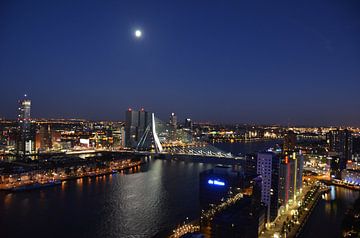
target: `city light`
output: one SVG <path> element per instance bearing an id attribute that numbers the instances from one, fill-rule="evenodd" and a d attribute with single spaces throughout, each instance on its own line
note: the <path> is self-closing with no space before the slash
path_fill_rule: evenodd
<path id="1" fill-rule="evenodd" d="M 208 184 L 219 186 L 225 186 L 225 182 L 222 181 L 209 179 L 208 182 Z"/>

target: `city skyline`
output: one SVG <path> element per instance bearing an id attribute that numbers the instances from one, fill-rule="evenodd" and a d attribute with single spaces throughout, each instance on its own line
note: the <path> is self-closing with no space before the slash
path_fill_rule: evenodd
<path id="1" fill-rule="evenodd" d="M 285 126 L 292 127 L 290 126 L 301 127 L 344 127 L 358 127 L 357 125 L 333 124 L 311 125 L 299 124 L 295 124 L 287 123 L 289 124 L 275 123 L 263 123 L 241 122 L 223 122 L 215 121 L 206 120 L 202 121 L 192 121 L 195 123 L 205 124 L 232 125 L 257 125 L 259 126 L 264 125 Z M 96 119 L 76 117 L 45 117 L 31 116 L 31 119 L 36 120 L 73 120 L 96 121 L 116 121 L 125 123 L 126 119 L 126 115 L 121 118 L 111 119 L 106 119 L 102 118 Z M 179 124 L 185 125 L 187 120 L 192 120 L 191 115 L 183 116 L 185 115 L 180 115 L 180 120 Z M 130 107 L 125 110 L 125 113 L 132 110 L 137 111 L 144 111 L 148 109 L 142 108 L 130 108 Z M 178 115 L 174 113 L 176 112 L 172 112 L 162 118 L 166 122 L 166 118 L 170 116 L 170 121 L 173 116 L 178 117 Z M 17 101 L 18 103 L 24 100 L 29 100 L 31 103 L 31 97 L 30 99 L 26 93 L 25 95 Z M 0 117 L 0 120 L 18 120 L 19 114 L 16 114 L 16 118 L 12 118 Z M 20 108 L 19 107 L 17 113 L 19 113 Z M 173 122 L 169 121 L 170 125 Z"/>
<path id="2" fill-rule="evenodd" d="M 262 2 L 230 2 L 226 4 L 210 2 L 168 4 L 162 1 L 157 3 L 103 2 L 50 3 L 45 1 L 33 2 L 1 2 L 0 28 L 1 38 L 0 73 L 3 88 L 11 90 L 9 94 L 1 94 L 0 117 L 14 118 L 17 98 L 27 92 L 34 102 L 33 114 L 40 118 L 84 118 L 98 120 L 123 120 L 123 111 L 129 108 L 145 108 L 158 114 L 160 118 L 168 118 L 168 114 L 174 111 L 181 117 L 190 117 L 195 121 L 209 121 L 219 123 L 243 123 L 297 125 L 346 125 L 359 126 L 360 110 L 360 99 L 356 89 L 360 87 L 360 45 L 359 15 L 360 3 L 356 1 L 322 1 L 310 3 Z M 138 28 L 142 31 L 140 40 L 133 35 Z"/>
<path id="3" fill-rule="evenodd" d="M 360 78 L 360 0 L 276 1 L 259 0 L 251 1 L 180 1 L 78 0 L 48 1 L 2 0 L 0 4 L 0 75 L 2 92 L 0 98 L 0 215 L 0 237 L 100 237 L 119 238 L 126 237 L 211 238 L 360 237 Z"/>

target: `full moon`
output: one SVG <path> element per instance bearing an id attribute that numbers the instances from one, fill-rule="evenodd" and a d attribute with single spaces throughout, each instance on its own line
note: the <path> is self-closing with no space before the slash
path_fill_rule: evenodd
<path id="1" fill-rule="evenodd" d="M 140 38 L 142 35 L 142 34 L 141 30 L 136 30 L 135 32 L 135 36 L 136 38 Z"/>

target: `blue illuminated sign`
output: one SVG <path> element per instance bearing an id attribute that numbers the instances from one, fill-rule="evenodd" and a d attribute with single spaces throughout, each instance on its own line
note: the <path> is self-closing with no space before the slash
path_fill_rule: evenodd
<path id="1" fill-rule="evenodd" d="M 208 182 L 208 184 L 212 185 L 221 186 L 225 186 L 225 182 L 219 180 L 215 180 L 209 179 Z"/>

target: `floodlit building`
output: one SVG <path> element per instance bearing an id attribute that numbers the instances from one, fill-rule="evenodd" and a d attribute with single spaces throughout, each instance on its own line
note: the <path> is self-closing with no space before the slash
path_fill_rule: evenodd
<path id="1" fill-rule="evenodd" d="M 330 131 L 327 135 L 327 141 L 329 145 L 330 154 L 331 153 L 337 153 L 336 160 L 338 160 L 338 168 L 339 172 L 336 177 L 340 178 L 342 170 L 346 169 L 347 161 L 351 161 L 352 159 L 352 135 L 350 131 L 346 129 L 344 130 L 336 130 Z"/>
<path id="2" fill-rule="evenodd" d="M 285 134 L 284 139 L 283 150 L 284 152 L 289 151 L 294 151 L 296 146 L 297 140 L 296 134 L 292 131 L 289 131 Z"/>
<path id="3" fill-rule="evenodd" d="M 267 222 L 271 222 L 277 217 L 279 208 L 279 186 L 280 160 L 278 155 L 272 152 L 261 152 L 263 153 L 258 153 L 257 158 L 257 172 L 261 177 L 263 182 L 262 185 L 261 201 L 263 202 L 267 209 L 266 214 Z"/>
<path id="4" fill-rule="evenodd" d="M 176 129 L 177 127 L 177 115 L 176 117 L 175 113 L 171 113 L 169 122 L 172 127 Z"/>
<path id="5" fill-rule="evenodd" d="M 131 147 L 132 148 L 136 147 L 138 142 L 141 138 L 145 131 L 147 127 L 151 122 L 151 113 L 146 111 L 143 108 L 139 111 L 135 111 L 129 108 L 125 113 L 125 143 L 127 147 Z"/>
<path id="6" fill-rule="evenodd" d="M 292 152 L 294 153 L 288 153 L 284 154 L 280 164 L 279 188 L 279 201 L 280 205 L 285 209 L 288 204 L 296 201 L 297 197 L 300 193 L 302 188 L 303 162 L 304 161 L 303 156 L 299 153 Z"/>
<path id="7" fill-rule="evenodd" d="M 32 132 L 31 123 L 31 100 L 27 98 L 26 94 L 23 99 L 19 101 L 19 106 L 18 110 L 19 110 L 18 118 L 19 132 L 18 149 L 18 153 L 25 155 L 33 152 L 35 147 L 34 142 L 34 136 Z"/>
<path id="8" fill-rule="evenodd" d="M 193 129 L 193 124 L 191 119 L 190 118 L 186 118 L 188 119 L 185 119 L 184 128 L 191 130 Z"/>

